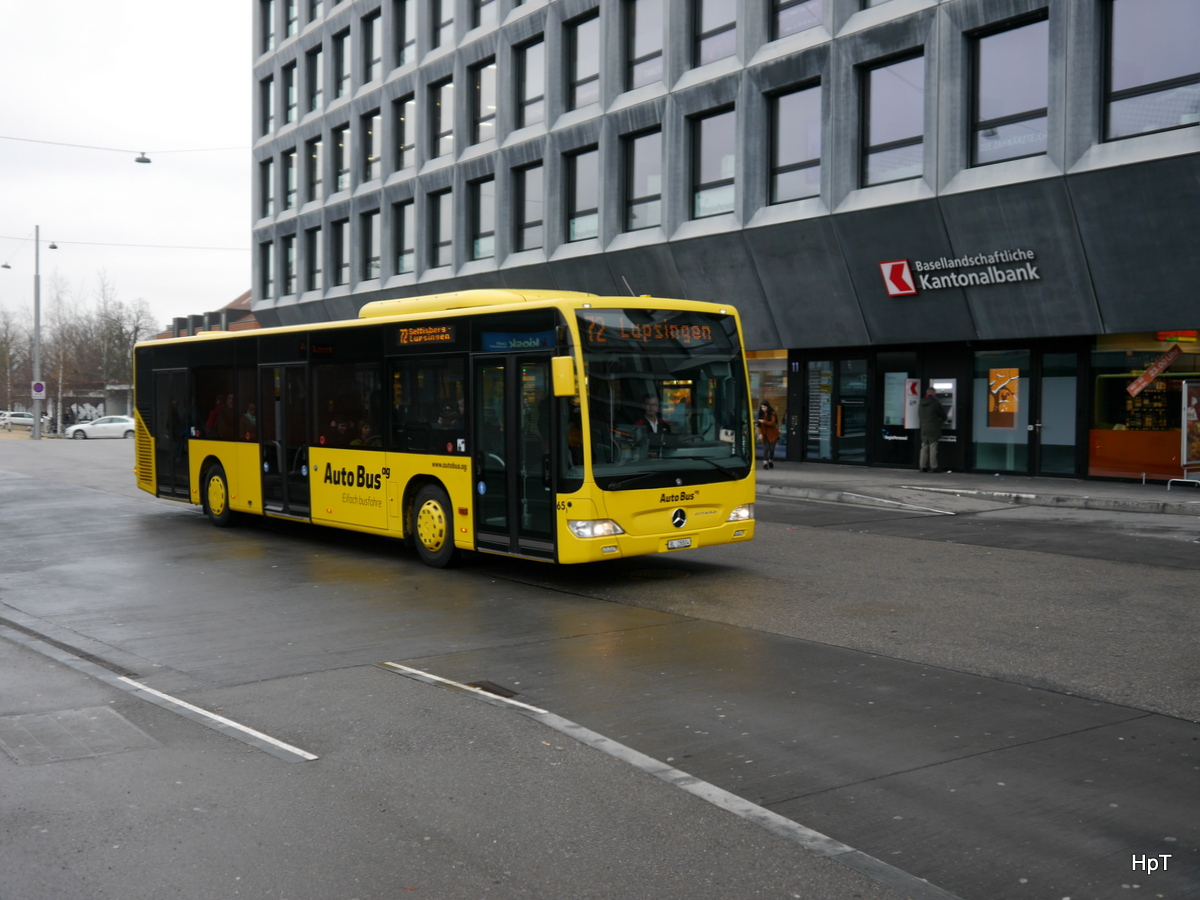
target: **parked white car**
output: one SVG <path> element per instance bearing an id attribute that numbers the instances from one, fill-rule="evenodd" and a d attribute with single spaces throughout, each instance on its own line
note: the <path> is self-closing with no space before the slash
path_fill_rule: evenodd
<path id="1" fill-rule="evenodd" d="M 32 429 L 34 418 L 32 413 L 28 412 L 5 412 L 0 414 L 0 426 L 10 431 L 15 427 Z M 43 414 L 42 419 L 42 429 L 46 430 L 49 424 L 49 418 Z"/>
<path id="2" fill-rule="evenodd" d="M 128 416 L 107 416 L 98 419 L 69 426 L 64 430 L 64 436 L 72 439 L 79 440 L 94 438 L 133 438 L 135 431 L 135 420 Z"/>

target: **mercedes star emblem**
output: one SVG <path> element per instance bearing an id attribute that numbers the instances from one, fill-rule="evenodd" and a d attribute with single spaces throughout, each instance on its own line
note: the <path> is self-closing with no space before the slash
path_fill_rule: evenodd
<path id="1" fill-rule="evenodd" d="M 673 511 L 671 518 L 673 526 L 680 529 L 686 524 L 687 516 L 684 509 L 680 508 Z"/>

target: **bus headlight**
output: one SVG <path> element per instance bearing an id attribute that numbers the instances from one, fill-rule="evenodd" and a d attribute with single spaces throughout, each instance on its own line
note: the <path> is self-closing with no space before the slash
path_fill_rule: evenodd
<path id="1" fill-rule="evenodd" d="M 754 506 L 753 502 L 736 507 L 732 510 L 727 520 L 729 522 L 735 522 L 751 520 L 755 519 Z"/>
<path id="2" fill-rule="evenodd" d="M 567 524 L 572 533 L 579 538 L 607 537 L 625 533 L 623 529 L 614 521 L 610 519 L 599 519 L 595 520 L 568 520 Z"/>

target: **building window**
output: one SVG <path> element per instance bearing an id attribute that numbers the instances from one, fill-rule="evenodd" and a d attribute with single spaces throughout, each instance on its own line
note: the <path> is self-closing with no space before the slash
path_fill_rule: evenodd
<path id="1" fill-rule="evenodd" d="M 417 24 L 417 0 L 398 0 L 395 8 L 397 59 L 398 66 L 403 66 L 415 62 L 416 58 Z"/>
<path id="2" fill-rule="evenodd" d="M 599 175 L 599 151 L 594 148 L 567 156 L 568 194 L 567 221 L 567 241 L 576 241 L 598 237 Z"/>
<path id="3" fill-rule="evenodd" d="M 628 137 L 624 140 L 625 172 L 625 231 L 631 231 L 655 227 L 662 224 L 661 205 L 663 164 L 661 130 Z"/>
<path id="4" fill-rule="evenodd" d="M 274 0 L 260 0 L 261 31 L 262 37 L 261 52 L 271 52 L 275 46 L 275 9 Z"/>
<path id="5" fill-rule="evenodd" d="M 297 154 L 294 148 L 287 151 L 283 154 L 284 181 L 285 187 L 284 210 L 295 209 L 297 204 Z"/>
<path id="6" fill-rule="evenodd" d="M 518 99 L 518 127 L 524 127 L 545 121 L 545 42 L 540 38 L 517 49 L 518 74 L 517 81 Z"/>
<path id="7" fill-rule="evenodd" d="M 1200 9 L 1200 5 L 1191 0 L 1112 0 L 1109 23 L 1109 51 L 1105 138 L 1111 140 L 1200 124 Z"/>
<path id="8" fill-rule="evenodd" d="M 818 85 L 773 96 L 770 100 L 772 131 L 770 177 L 770 203 L 781 203 L 820 195 L 822 126 L 821 106 L 822 102 L 822 88 Z"/>
<path id="9" fill-rule="evenodd" d="M 323 199 L 323 178 L 322 141 L 319 137 L 305 143 L 306 186 L 306 201 L 314 201 Z"/>
<path id="10" fill-rule="evenodd" d="M 495 138 L 496 102 L 496 65 L 494 59 L 489 59 L 472 69 L 473 102 L 472 117 L 472 143 L 477 144 Z"/>
<path id="11" fill-rule="evenodd" d="M 453 221 L 452 210 L 453 198 L 450 189 L 430 195 L 429 213 L 430 217 L 430 260 L 432 268 L 452 265 L 453 260 Z"/>
<path id="12" fill-rule="evenodd" d="M 432 47 L 436 49 L 445 46 L 452 46 L 454 42 L 454 0 L 431 0 L 432 26 Z"/>
<path id="13" fill-rule="evenodd" d="M 323 249 L 321 237 L 322 233 L 320 227 L 315 227 L 305 231 L 306 279 L 306 290 L 323 290 Z"/>
<path id="14" fill-rule="evenodd" d="M 283 88 L 285 99 L 285 125 L 295 122 L 297 118 L 298 103 L 296 77 L 296 65 L 293 63 L 282 68 Z"/>
<path id="15" fill-rule="evenodd" d="M 405 274 L 413 272 L 415 268 L 415 236 L 416 232 L 415 205 L 414 201 L 410 199 L 393 204 L 393 231 L 397 274 Z"/>
<path id="16" fill-rule="evenodd" d="M 382 173 L 382 117 L 379 110 L 374 110 L 362 116 L 360 120 L 361 134 L 362 169 L 362 178 L 363 182 L 379 179 Z"/>
<path id="17" fill-rule="evenodd" d="M 306 71 L 308 98 L 308 111 L 315 111 L 320 109 L 323 101 L 324 73 L 324 61 L 321 47 L 318 46 L 306 54 Z"/>
<path id="18" fill-rule="evenodd" d="M 544 170 L 541 163 L 516 170 L 516 202 L 515 207 L 516 222 L 515 247 L 521 251 L 541 248 L 544 244 Z"/>
<path id="19" fill-rule="evenodd" d="M 454 116 L 453 93 L 453 84 L 450 79 L 430 87 L 430 101 L 432 117 L 431 126 L 431 157 L 438 158 L 453 153 L 453 120 Z"/>
<path id="20" fill-rule="evenodd" d="M 396 136 L 396 152 L 395 169 L 402 170 L 416 165 L 416 106 L 415 97 L 411 94 L 393 101 L 393 105 Z"/>
<path id="21" fill-rule="evenodd" d="M 600 43 L 599 15 L 592 15 L 567 26 L 568 68 L 570 75 L 568 104 L 570 109 L 576 109 L 599 101 Z"/>
<path id="22" fill-rule="evenodd" d="M 383 74 L 382 53 L 383 46 L 382 31 L 382 17 L 378 9 L 372 14 L 361 19 L 363 48 L 363 83 L 368 83 L 381 79 Z"/>
<path id="23" fill-rule="evenodd" d="M 309 0 L 309 20 L 310 22 L 318 20 L 323 16 L 324 10 L 324 0 Z"/>
<path id="24" fill-rule="evenodd" d="M 495 257 L 496 195 L 494 176 L 470 183 L 471 228 L 472 232 L 471 258 L 476 260 Z"/>
<path id="25" fill-rule="evenodd" d="M 972 165 L 980 165 L 1046 153 L 1048 133 L 1049 22 L 1044 19 L 982 36 L 973 41 L 974 105 Z"/>
<path id="26" fill-rule="evenodd" d="M 350 224 L 348 218 L 334 222 L 331 226 L 333 242 L 332 253 L 333 273 L 333 285 L 345 285 L 349 283 L 350 267 L 349 259 L 350 247 Z"/>
<path id="27" fill-rule="evenodd" d="M 349 125 L 344 125 L 331 131 L 331 138 L 333 150 L 333 165 L 335 176 L 335 192 L 347 190 L 350 188 L 350 130 Z"/>
<path id="28" fill-rule="evenodd" d="M 296 287 L 296 239 L 294 234 L 281 237 L 282 259 L 283 263 L 281 291 L 282 295 L 289 295 L 295 293 Z"/>
<path id="29" fill-rule="evenodd" d="M 351 88 L 351 57 L 350 30 L 346 30 L 334 36 L 333 41 L 335 74 L 336 72 L 335 98 L 339 98 L 349 95 Z"/>
<path id="30" fill-rule="evenodd" d="M 497 4 L 496 0 L 472 0 L 473 9 L 472 20 L 472 27 L 478 27 L 495 23 L 497 16 Z"/>
<path id="31" fill-rule="evenodd" d="M 269 134 L 274 130 L 275 118 L 275 108 L 274 81 L 273 77 L 269 77 L 260 82 L 260 130 L 263 135 Z"/>
<path id="32" fill-rule="evenodd" d="M 862 184 L 867 186 L 920 177 L 923 173 L 924 93 L 925 61 L 923 56 L 916 56 L 865 71 L 863 120 L 865 125 Z"/>
<path id="33" fill-rule="evenodd" d="M 291 37 L 298 33 L 299 25 L 299 21 L 298 0 L 287 0 L 286 5 L 286 36 Z"/>
<path id="34" fill-rule="evenodd" d="M 644 85 L 661 81 L 663 76 L 663 51 L 664 41 L 663 0 L 625 0 L 623 6 L 625 18 L 625 90 L 631 90 Z"/>
<path id="35" fill-rule="evenodd" d="M 260 162 L 260 217 L 267 217 L 275 214 L 275 172 L 273 159 L 268 159 Z"/>
<path id="36" fill-rule="evenodd" d="M 736 38 L 737 0 L 693 0 L 693 66 L 699 67 L 736 54 Z"/>
<path id="37" fill-rule="evenodd" d="M 772 40 L 777 40 L 790 35 L 802 32 L 821 25 L 824 12 L 824 0 L 773 0 Z"/>
<path id="38" fill-rule="evenodd" d="M 260 286 L 263 298 L 269 298 L 274 296 L 274 243 L 269 241 L 260 245 Z"/>
<path id="39" fill-rule="evenodd" d="M 736 111 L 731 109 L 691 120 L 692 154 L 692 218 L 697 219 L 727 213 L 734 211 L 736 163 Z"/>
<path id="40" fill-rule="evenodd" d="M 372 280 L 380 278 L 380 261 L 381 219 L 379 210 L 374 210 L 360 215 L 360 229 L 361 267 L 360 274 L 361 280 Z"/>

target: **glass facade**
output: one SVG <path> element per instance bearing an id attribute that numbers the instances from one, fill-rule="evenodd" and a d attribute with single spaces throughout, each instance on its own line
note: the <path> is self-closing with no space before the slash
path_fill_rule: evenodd
<path id="1" fill-rule="evenodd" d="M 973 152 L 973 164 L 982 165 L 1046 152 L 1048 139 L 1049 53 L 1049 21 L 1043 20 L 980 37 L 975 42 L 975 106 Z"/>
<path id="2" fill-rule="evenodd" d="M 925 118 L 924 56 L 912 58 L 869 69 L 865 74 L 863 117 L 866 127 L 862 182 L 866 186 L 919 177 L 923 174 Z"/>

